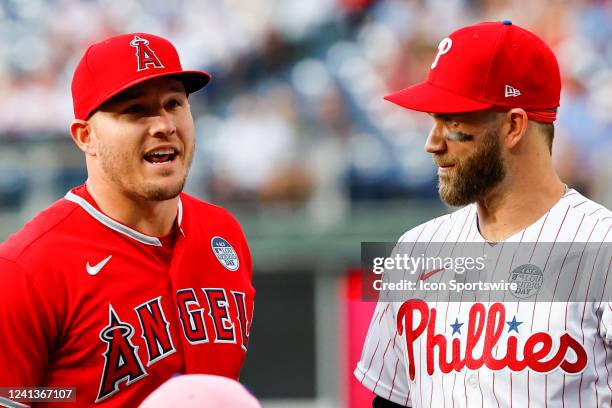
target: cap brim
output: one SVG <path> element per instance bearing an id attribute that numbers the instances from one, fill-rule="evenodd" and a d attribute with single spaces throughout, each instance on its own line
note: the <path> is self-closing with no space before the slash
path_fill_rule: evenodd
<path id="1" fill-rule="evenodd" d="M 178 79 L 183 83 L 188 94 L 195 92 L 203 88 L 211 81 L 211 76 L 208 72 L 191 70 L 192 71 L 182 71 L 174 74 L 168 73 L 162 76 L 170 76 L 174 77 Z"/>
<path id="2" fill-rule="evenodd" d="M 106 100 L 131 87 L 136 85 L 156 78 L 167 77 L 171 77 L 175 78 L 183 83 L 188 94 L 195 92 L 201 89 L 209 83 L 211 79 L 211 75 L 209 73 L 202 71 L 190 70 L 188 71 L 167 71 L 162 73 L 151 75 L 134 80 L 125 84 L 113 91 L 111 95 L 107 96 Z"/>
<path id="3" fill-rule="evenodd" d="M 100 102 L 87 113 L 86 118 L 90 116 L 98 109 L 112 98 L 129 88 L 152 79 L 164 77 L 170 77 L 175 78 L 183 83 L 187 94 L 190 94 L 199 90 L 206 86 L 211 81 L 211 75 L 204 71 L 188 70 L 190 71 L 167 71 L 162 73 L 146 76 L 129 82 L 114 90 L 102 98 Z"/>
<path id="4" fill-rule="evenodd" d="M 388 95 L 383 98 L 405 108 L 417 111 L 432 113 L 460 113 L 488 109 L 494 104 L 477 101 L 438 87 L 428 82 L 423 82 Z"/>

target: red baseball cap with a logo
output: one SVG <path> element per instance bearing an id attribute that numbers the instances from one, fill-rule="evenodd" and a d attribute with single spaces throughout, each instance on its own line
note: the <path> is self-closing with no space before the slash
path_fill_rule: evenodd
<path id="1" fill-rule="evenodd" d="M 80 61 L 73 75 L 72 86 L 73 105 L 75 118 L 80 119 L 86 119 L 107 100 L 126 89 L 149 79 L 160 77 L 171 76 L 183 82 L 187 93 L 192 93 L 202 88 L 210 81 L 211 77 L 207 72 L 192 70 L 183 70 L 175 47 L 167 40 L 161 37 L 144 33 L 132 33 L 112 37 L 92 45 L 87 50 Z"/>
<path id="2" fill-rule="evenodd" d="M 465 27 L 454 32 L 439 43 L 438 50 L 426 81 L 386 96 L 385 99 L 412 110 L 433 113 L 457 113 L 496 108 L 523 108 L 530 119 L 551 123 L 556 119 L 556 109 L 559 105 L 561 85 L 560 73 L 557 61 L 551 49 L 536 35 L 507 21 L 499 22 L 487 22 Z"/>

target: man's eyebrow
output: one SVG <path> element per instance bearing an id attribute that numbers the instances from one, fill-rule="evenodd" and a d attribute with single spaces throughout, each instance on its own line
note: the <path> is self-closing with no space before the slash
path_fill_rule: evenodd
<path id="1" fill-rule="evenodd" d="M 167 89 L 171 92 L 182 93 L 186 93 L 186 91 L 184 87 L 177 85 L 173 85 Z"/>
<path id="2" fill-rule="evenodd" d="M 448 120 L 453 119 L 452 115 L 455 115 L 456 117 L 456 114 L 444 113 L 428 113 L 435 119 Z"/>
<path id="3" fill-rule="evenodd" d="M 128 89 L 116 95 L 106 102 L 105 104 L 115 104 L 128 102 L 139 98 L 144 96 L 144 92 L 140 89 L 136 88 L 134 89 Z M 167 88 L 167 92 L 178 93 L 186 93 L 185 89 L 179 85 L 173 85 Z"/>
<path id="4" fill-rule="evenodd" d="M 137 99 L 143 96 L 143 91 L 136 89 L 128 89 L 112 97 L 107 103 L 111 104 L 127 102 L 131 100 Z"/>

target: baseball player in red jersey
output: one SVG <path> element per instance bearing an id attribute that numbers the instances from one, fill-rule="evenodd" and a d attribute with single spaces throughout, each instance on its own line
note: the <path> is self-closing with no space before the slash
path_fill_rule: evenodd
<path id="1" fill-rule="evenodd" d="M 382 291 L 355 373 L 357 379 L 375 394 L 373 407 L 610 407 L 612 402 L 612 250 L 612 212 L 562 184 L 551 163 L 552 141 L 561 85 L 559 69 L 554 54 L 540 38 L 508 21 L 478 24 L 460 29 L 441 41 L 426 81 L 385 97 L 404 108 L 430 113 L 434 122 L 425 146 L 438 167 L 439 193 L 445 203 L 464 208 L 416 227 L 399 238 L 410 248 L 420 245 L 480 243 L 479 248 L 491 253 L 486 265 L 496 269 L 503 254 L 521 243 L 551 243 L 549 252 L 515 252 L 504 260 L 515 274 L 517 267 L 531 267 L 545 284 L 542 292 L 553 293 L 567 282 L 573 282 L 566 301 L 538 301 L 539 293 L 527 293 L 532 297 L 524 302 L 511 301 L 505 294 L 501 301 L 476 302 L 462 296 L 458 301 L 431 301 L 418 298 L 395 300 Z M 430 271 L 422 270 L 418 280 L 439 282 L 455 273 L 445 267 Z M 568 248 L 564 256 L 550 256 L 555 247 Z M 585 288 L 584 297 L 571 294 L 575 287 Z"/>
<path id="2" fill-rule="evenodd" d="M 188 95 L 204 87 L 211 78 L 206 72 L 183 70 L 173 44 L 160 37 L 141 32 L 113 37 L 89 46 L 74 73 L 72 87 L 75 119 L 70 126 L 71 137 L 86 156 L 88 178 L 85 184 L 73 189 L 0 245 L 0 331 L 3 335 L 0 350 L 0 387 L 76 387 L 76 402 L 66 402 L 65 406 L 137 406 L 147 395 L 176 374 L 212 374 L 237 379 L 246 354 L 254 304 L 251 256 L 239 224 L 227 211 L 181 192 L 194 154 L 195 134 Z"/>

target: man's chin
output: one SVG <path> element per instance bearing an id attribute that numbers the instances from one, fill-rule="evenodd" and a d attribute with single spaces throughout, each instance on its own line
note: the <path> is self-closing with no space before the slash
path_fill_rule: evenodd
<path id="1" fill-rule="evenodd" d="M 472 203 L 471 201 L 457 200 L 459 199 L 449 198 L 445 198 L 441 197 L 442 201 L 447 205 L 453 207 L 463 207 Z"/>
<path id="2" fill-rule="evenodd" d="M 441 200 L 446 204 L 450 206 L 457 207 L 464 206 L 469 204 L 473 202 L 472 197 L 468 197 L 458 191 L 458 189 L 453 186 L 450 186 L 446 183 L 441 180 L 439 181 L 438 192 Z"/>
<path id="3" fill-rule="evenodd" d="M 455 207 L 461 207 L 469 204 L 473 201 L 466 200 L 461 197 L 455 196 L 451 194 L 447 194 L 439 193 L 440 197 L 443 202 L 447 205 Z"/>
<path id="4" fill-rule="evenodd" d="M 184 180 L 180 182 L 148 184 L 143 189 L 143 195 L 147 200 L 154 201 L 164 201 L 172 199 L 178 196 L 182 192 L 184 185 Z"/>

